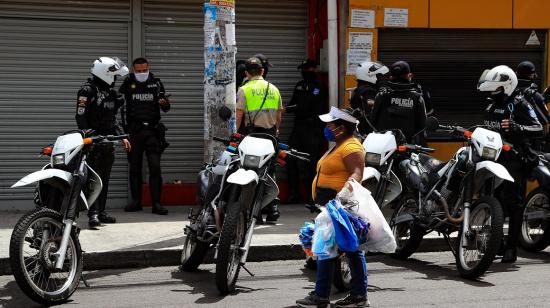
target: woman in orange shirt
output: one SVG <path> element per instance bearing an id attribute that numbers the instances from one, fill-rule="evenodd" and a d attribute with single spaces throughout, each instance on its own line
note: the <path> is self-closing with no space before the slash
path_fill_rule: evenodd
<path id="1" fill-rule="evenodd" d="M 330 113 L 319 116 L 322 121 L 327 123 L 324 132 L 326 140 L 335 142 L 335 146 L 328 150 L 317 164 L 317 174 L 312 184 L 312 190 L 313 198 L 317 204 L 324 205 L 330 200 L 335 198 L 337 193 L 345 186 L 347 181 L 352 178 L 361 183 L 365 162 L 365 154 L 362 144 L 354 135 L 358 120 L 346 111 L 331 106 Z M 367 297 L 367 270 L 364 251 L 354 251 L 352 252 L 344 252 L 348 255 L 352 279 L 351 283 L 352 287 L 349 295 L 335 303 L 335 307 L 367 307 L 369 303 Z M 295 301 L 300 307 L 328 307 L 330 303 L 329 299 L 336 258 L 317 260 L 317 275 L 315 291 L 310 292 L 306 298 Z"/>

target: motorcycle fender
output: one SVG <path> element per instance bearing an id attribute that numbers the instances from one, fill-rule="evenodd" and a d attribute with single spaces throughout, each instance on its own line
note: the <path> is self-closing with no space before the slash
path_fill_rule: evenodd
<path id="1" fill-rule="evenodd" d="M 540 164 L 533 170 L 533 177 L 538 181 L 540 186 L 546 186 L 550 185 L 550 171 L 547 166 Z"/>
<path id="2" fill-rule="evenodd" d="M 68 172 L 61 170 L 51 168 L 53 169 L 45 169 L 38 171 L 32 173 L 24 177 L 10 187 L 15 188 L 29 185 L 43 180 L 47 181 L 48 179 L 55 178 L 60 179 L 70 185 L 72 179 L 72 175 Z M 89 207 L 88 201 L 83 193 L 84 192 L 80 192 L 80 196 L 82 200 L 86 207 L 86 208 L 90 208 Z M 101 183 L 101 180 L 98 181 Z"/>
<path id="3" fill-rule="evenodd" d="M 379 171 L 372 167 L 365 167 L 363 172 L 363 176 L 362 181 L 365 181 L 372 178 L 375 178 L 378 183 L 379 180 L 381 175 Z"/>
<path id="4" fill-rule="evenodd" d="M 504 166 L 498 163 L 491 161 L 483 161 L 476 164 L 475 191 L 477 191 L 477 188 L 481 186 L 484 181 L 491 176 L 495 176 L 497 178 L 495 182 L 495 187 L 497 187 L 501 184 L 503 180 L 508 180 L 506 181 L 514 182 L 513 178 Z"/>
<path id="5" fill-rule="evenodd" d="M 387 190 L 383 202 L 381 206 L 382 207 L 386 206 L 396 199 L 401 194 L 402 190 L 402 186 L 400 181 L 393 171 L 391 171 L 390 174 L 390 182 L 386 190 Z"/>
<path id="6" fill-rule="evenodd" d="M 253 170 L 238 169 L 237 171 L 233 173 L 227 178 L 227 182 L 230 183 L 234 184 L 241 185 L 241 186 L 246 185 L 254 181 L 257 183 L 259 182 L 259 178 L 256 172 L 252 171 Z"/>
<path id="7" fill-rule="evenodd" d="M 88 181 L 90 184 L 88 187 L 88 197 L 86 198 L 82 191 L 81 191 L 80 195 L 84 202 L 87 208 L 89 208 L 89 205 L 93 204 L 100 194 L 102 189 L 102 181 L 99 175 L 86 163 L 86 165 L 89 171 L 88 176 Z"/>

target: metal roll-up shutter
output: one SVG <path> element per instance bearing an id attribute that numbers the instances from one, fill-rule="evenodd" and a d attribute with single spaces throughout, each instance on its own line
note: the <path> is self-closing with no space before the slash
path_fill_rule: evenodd
<path id="1" fill-rule="evenodd" d="M 414 75 L 414 81 L 419 83 L 431 93 L 435 116 L 439 118 L 440 122 L 457 124 L 467 126 L 481 123 L 485 106 L 482 95 L 476 89 L 478 80 L 484 70 L 502 64 L 507 65 L 514 69 L 521 61 L 528 60 L 533 62 L 538 69 L 539 77 L 537 81 L 540 86 L 540 78 L 544 78 L 546 35 L 546 31 L 536 31 L 540 45 L 525 45 L 531 34 L 531 30 L 464 30 L 406 29 L 381 29 L 379 37 L 379 59 L 388 66 L 395 61 L 404 60 L 408 62 Z"/>
<path id="2" fill-rule="evenodd" d="M 126 61 L 128 52 L 129 1 L 114 1 L 104 0 L 70 2 L 58 0 L 52 1 L 5 1 L 0 2 L 0 85 L 0 171 L 0 208 L 12 208 L 20 205 L 32 206 L 32 195 L 33 187 L 10 189 L 11 185 L 26 174 L 36 171 L 49 161 L 45 158 L 39 159 L 38 154 L 42 147 L 54 142 L 56 137 L 66 131 L 76 128 L 75 116 L 76 92 L 89 76 L 92 62 L 100 56 L 117 56 Z M 110 183 L 109 195 L 111 199 L 109 206 L 117 203 L 121 205 L 127 200 L 127 157 L 119 152 Z"/>
<path id="3" fill-rule="evenodd" d="M 172 109 L 162 117 L 168 128 L 167 136 L 170 146 L 162 157 L 162 169 L 164 181 L 169 182 L 178 179 L 188 183 L 194 182 L 203 162 L 203 131 L 204 127 L 203 76 L 204 67 L 203 0 L 186 1 L 172 0 L 157 1 L 144 1 L 145 51 L 146 57 L 151 60 L 152 72 L 163 81 L 168 92 L 172 94 Z M 245 59 L 257 53 L 264 53 L 275 66 L 269 70 L 268 79 L 280 89 L 284 102 L 290 100 L 294 85 L 301 78 L 296 67 L 306 55 L 307 31 L 307 2 L 300 0 L 281 1 L 277 3 L 268 3 L 257 0 L 238 0 L 236 6 L 236 19 L 237 59 Z M 287 116 L 283 126 L 283 140 L 286 140 L 291 122 Z"/>

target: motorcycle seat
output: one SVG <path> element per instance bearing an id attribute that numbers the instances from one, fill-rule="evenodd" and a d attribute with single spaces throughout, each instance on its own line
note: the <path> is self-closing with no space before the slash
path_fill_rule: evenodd
<path id="1" fill-rule="evenodd" d="M 443 168 L 446 164 L 446 162 L 441 161 L 434 158 L 429 155 L 422 153 L 419 156 L 421 164 L 426 168 L 429 174 L 436 173 Z"/>

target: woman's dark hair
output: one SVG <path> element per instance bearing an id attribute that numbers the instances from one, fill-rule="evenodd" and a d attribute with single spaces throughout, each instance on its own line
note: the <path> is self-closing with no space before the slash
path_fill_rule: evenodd
<path id="1" fill-rule="evenodd" d="M 356 124 L 351 122 L 339 119 L 333 122 L 336 126 L 343 126 L 347 135 L 353 135 L 356 130 Z"/>

